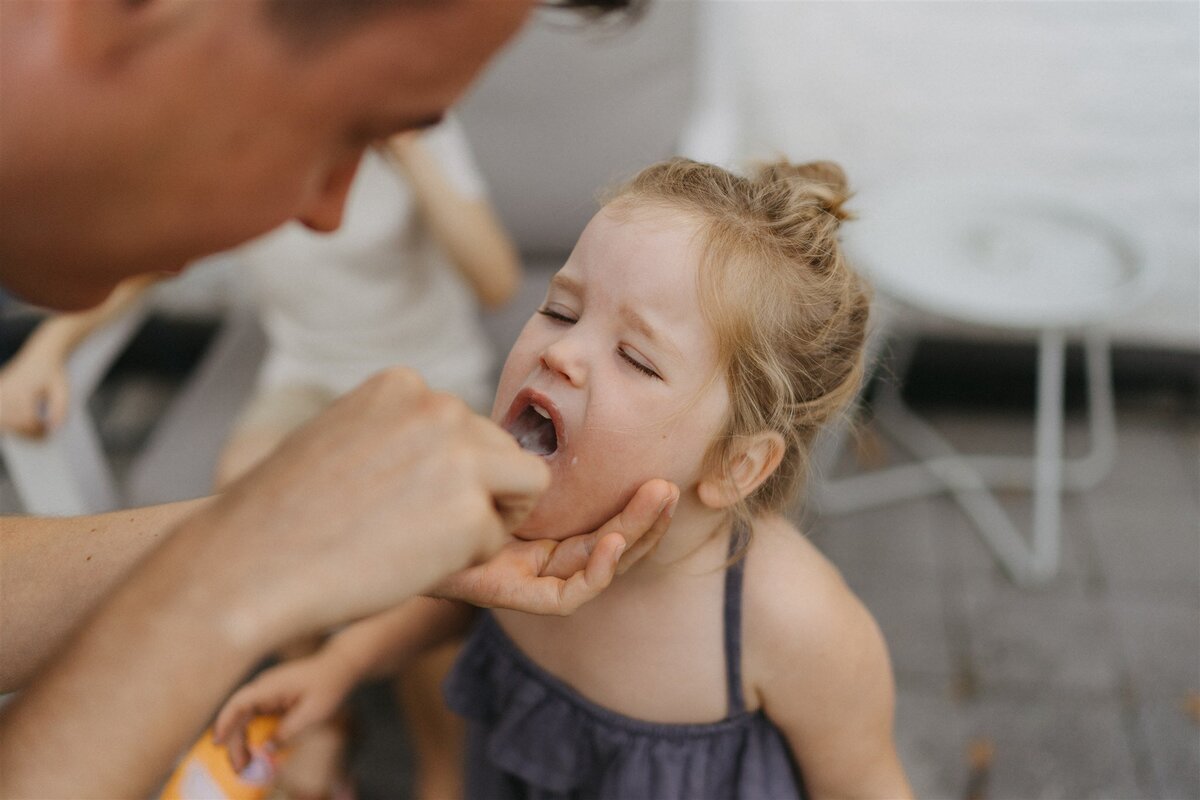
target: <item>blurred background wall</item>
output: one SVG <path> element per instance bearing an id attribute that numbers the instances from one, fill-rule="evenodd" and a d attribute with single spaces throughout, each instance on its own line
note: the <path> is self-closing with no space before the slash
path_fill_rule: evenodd
<path id="1" fill-rule="evenodd" d="M 737 30 L 730 32 L 741 60 L 737 91 L 743 117 L 741 149 L 748 155 L 828 156 L 845 163 L 859 187 L 917 176 L 983 171 L 1004 174 L 1030 172 L 1120 218 L 1150 241 L 1165 273 L 1162 287 L 1143 309 L 1113 324 L 1116 341 L 1200 349 L 1200 57 L 1198 4 L 1191 2 L 790 2 L 721 0 L 737 6 Z"/>

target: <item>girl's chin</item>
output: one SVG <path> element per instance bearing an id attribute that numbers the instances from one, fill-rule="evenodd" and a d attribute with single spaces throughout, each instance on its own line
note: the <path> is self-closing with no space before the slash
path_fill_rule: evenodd
<path id="1" fill-rule="evenodd" d="M 608 514 L 575 506 L 555 504 L 553 507 L 538 506 L 513 534 L 516 538 L 524 540 L 550 540 L 561 541 L 579 534 L 592 532 L 617 513 Z"/>

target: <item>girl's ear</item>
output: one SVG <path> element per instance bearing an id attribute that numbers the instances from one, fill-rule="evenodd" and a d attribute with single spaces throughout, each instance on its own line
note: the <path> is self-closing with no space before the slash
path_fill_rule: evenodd
<path id="1" fill-rule="evenodd" d="M 740 437 L 731 447 L 726 459 L 708 476 L 701 480 L 697 488 L 699 498 L 704 505 L 713 509 L 728 508 L 749 495 L 763 483 L 778 467 L 784 455 L 785 447 L 783 437 L 775 431 L 767 431 Z"/>

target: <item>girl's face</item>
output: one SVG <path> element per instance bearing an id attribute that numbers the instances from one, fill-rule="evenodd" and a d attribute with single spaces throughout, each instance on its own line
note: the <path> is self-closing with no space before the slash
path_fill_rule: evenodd
<path id="1" fill-rule="evenodd" d="M 643 481 L 663 477 L 681 487 L 680 507 L 690 502 L 706 451 L 723 424 L 729 403 L 724 375 L 718 375 L 716 341 L 700 310 L 696 281 L 699 256 L 695 244 L 698 222 L 681 211 L 633 206 L 616 210 L 605 208 L 592 219 L 564 267 L 554 276 L 543 304 L 526 325 L 509 354 L 501 376 L 492 416 L 527 448 L 542 455 L 552 471 L 551 486 L 517 535 L 526 538 L 562 538 L 593 530 L 622 509 Z"/>

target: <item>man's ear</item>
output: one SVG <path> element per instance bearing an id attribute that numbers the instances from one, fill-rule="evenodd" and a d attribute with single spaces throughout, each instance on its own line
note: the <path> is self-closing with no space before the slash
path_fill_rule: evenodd
<path id="1" fill-rule="evenodd" d="M 65 57 L 82 67 L 107 67 L 121 64 L 142 45 L 155 39 L 168 27 L 180 18 L 202 5 L 178 0 L 55 0 L 55 30 L 61 50 Z"/>
<path id="2" fill-rule="evenodd" d="M 705 506 L 715 509 L 725 509 L 748 496 L 770 477 L 782 460 L 785 450 L 784 438 L 775 431 L 766 431 L 740 437 L 733 443 L 724 462 L 716 466 L 712 473 L 700 481 L 697 490 L 699 498 Z"/>

